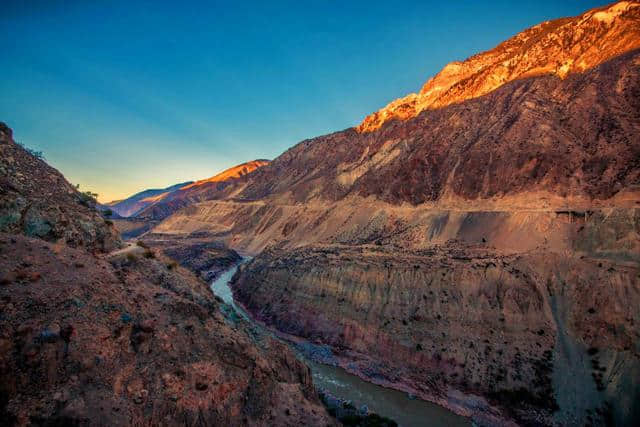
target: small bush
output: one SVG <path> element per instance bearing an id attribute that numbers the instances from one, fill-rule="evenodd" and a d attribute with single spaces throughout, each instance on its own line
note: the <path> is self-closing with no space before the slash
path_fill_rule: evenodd
<path id="1" fill-rule="evenodd" d="M 83 192 L 79 193 L 79 200 L 80 204 L 81 204 L 88 207 L 94 207 L 97 202 L 96 198 L 97 198 L 98 194 L 87 191 L 88 192 Z"/>
<path id="2" fill-rule="evenodd" d="M 112 221 L 108 219 L 107 219 L 104 221 L 106 225 L 111 226 L 114 224 L 113 221 Z"/>
<path id="3" fill-rule="evenodd" d="M 25 146 L 21 143 L 16 143 L 20 146 L 26 151 L 33 156 L 39 159 L 44 160 L 45 160 L 45 158 L 42 151 L 38 151 L 27 147 Z"/>
<path id="4" fill-rule="evenodd" d="M 147 249 L 149 249 L 149 247 L 146 243 L 141 240 L 138 240 L 136 243 L 137 246 Z"/>
<path id="5" fill-rule="evenodd" d="M 177 268 L 178 267 L 178 263 L 174 261 L 166 264 L 166 266 L 168 270 L 173 270 Z"/>
<path id="6" fill-rule="evenodd" d="M 130 262 L 136 262 L 137 258 L 134 253 L 129 253 L 126 255 L 126 259 Z"/>
<path id="7" fill-rule="evenodd" d="M 156 257 L 155 252 L 149 249 L 148 249 L 146 250 L 145 250 L 144 254 L 143 254 L 145 258 L 151 259 Z"/>

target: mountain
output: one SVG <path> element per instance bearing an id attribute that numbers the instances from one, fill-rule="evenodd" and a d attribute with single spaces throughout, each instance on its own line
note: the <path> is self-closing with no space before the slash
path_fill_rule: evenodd
<path id="1" fill-rule="evenodd" d="M 257 169 L 269 164 L 269 160 L 257 159 L 232 167 L 210 178 L 194 182 L 179 188 L 172 192 L 164 193 L 153 198 L 147 207 L 138 212 L 136 216 L 140 218 L 155 220 L 161 220 L 176 211 L 190 204 L 206 200 L 231 197 L 241 191 L 247 181 L 247 177 Z"/>
<path id="2" fill-rule="evenodd" d="M 133 216 L 146 207 L 154 203 L 167 194 L 192 183 L 192 181 L 177 184 L 161 189 L 150 189 L 142 191 L 122 200 L 114 201 L 104 204 L 105 207 L 110 209 L 123 217 L 128 217 Z"/>
<path id="3" fill-rule="evenodd" d="M 369 132 L 377 129 L 392 119 L 406 120 L 414 117 L 426 109 L 435 109 L 461 102 L 484 95 L 512 81 L 536 76 L 553 75 L 564 78 L 570 74 L 590 69 L 615 56 L 640 47 L 640 29 L 637 24 L 640 11 L 640 3 L 623 1 L 613 5 L 591 10 L 577 17 L 547 21 L 526 30 L 486 52 L 481 53 L 461 62 L 453 62 L 444 67 L 442 71 L 425 83 L 420 91 L 394 101 L 382 109 L 368 116 L 356 129 L 360 132 Z"/>
<path id="4" fill-rule="evenodd" d="M 152 231 L 182 236 L 209 233 L 224 237 L 232 248 L 256 256 L 233 279 L 234 296 L 260 321 L 331 351 L 315 356 L 374 382 L 411 393 L 473 418 L 477 425 L 639 425 L 640 412 L 634 403 L 640 398 L 639 304 L 640 246 L 640 9 L 637 2 L 620 2 L 570 18 L 547 22 L 522 32 L 489 51 L 450 66 L 427 82 L 419 94 L 399 99 L 353 128 L 303 141 L 253 173 L 228 196 L 202 201 L 167 217 Z"/>
<path id="5" fill-rule="evenodd" d="M 638 104 L 636 95 L 637 49 L 640 45 L 640 3 L 621 2 L 612 6 L 587 12 L 581 16 L 552 21 L 531 28 L 490 50 L 461 63 L 459 72 L 452 73 L 449 66 L 423 87 L 440 89 L 421 91 L 429 99 L 435 93 L 434 104 L 419 108 L 405 118 L 414 117 L 410 122 L 385 119 L 375 126 L 378 132 L 372 132 L 367 120 L 359 127 L 304 141 L 286 152 L 256 174 L 255 178 L 239 196 L 251 200 L 277 194 L 298 202 L 319 199 L 337 200 L 350 196 L 373 197 L 394 203 L 407 202 L 416 205 L 429 202 L 469 204 L 471 200 L 502 198 L 524 193 L 545 192 L 547 197 L 562 195 L 558 203 L 564 203 L 564 195 L 587 200 L 611 198 L 621 190 L 633 189 L 638 180 L 637 170 L 638 148 L 636 143 Z M 559 75 L 553 71 L 559 60 L 576 63 Z M 513 71 L 501 80 L 497 77 L 504 69 L 503 62 L 513 63 Z M 534 203 L 544 204 L 546 200 L 534 198 Z M 494 86 L 486 86 L 488 82 L 501 81 Z M 449 83 L 441 82 L 447 76 Z"/>
<path id="6" fill-rule="evenodd" d="M 248 329 L 215 298 L 208 284 L 154 250 L 135 246 L 117 249 L 121 243 L 113 227 L 96 212 L 92 199 L 74 189 L 62 175 L 13 141 L 11 129 L 0 122 L 0 425 L 75 425 L 285 425 L 300 424 L 317 426 L 336 425 L 316 396 L 309 368 L 300 362 L 286 345 Z M 214 252 L 209 244 L 209 259 L 183 254 L 199 268 L 212 268 Z M 218 247 L 214 248 L 225 257 L 230 252 Z"/>
<path id="7" fill-rule="evenodd" d="M 194 202 L 220 197 L 220 194 L 228 194 L 228 186 L 235 183 L 256 169 L 269 163 L 269 160 L 259 159 L 240 164 L 230 168 L 212 177 L 194 182 L 192 181 L 176 184 L 166 188 L 145 190 L 125 199 L 106 203 L 104 207 L 110 209 L 122 217 L 136 217 L 156 220 L 164 218 L 174 211 Z M 227 193 L 222 192 L 227 188 Z"/>

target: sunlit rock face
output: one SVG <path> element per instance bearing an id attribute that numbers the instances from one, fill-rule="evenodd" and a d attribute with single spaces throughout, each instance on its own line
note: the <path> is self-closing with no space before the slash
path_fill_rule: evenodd
<path id="1" fill-rule="evenodd" d="M 640 188 L 638 167 L 640 124 L 638 113 L 640 109 L 640 50 L 636 49 L 613 58 L 583 72 L 568 74 L 564 79 L 548 74 L 512 81 L 483 96 L 435 109 L 427 109 L 408 121 L 393 120 L 374 132 L 359 132 L 349 129 L 303 141 L 255 172 L 239 197 L 251 200 L 268 198 L 297 203 L 319 200 L 335 201 L 357 196 L 374 198 L 395 205 L 405 203 L 443 208 L 542 208 L 571 205 L 593 206 L 596 200 L 608 200 L 605 204 L 620 204 L 610 199 L 624 196 L 633 204 L 638 197 L 628 195 Z"/>
<path id="2" fill-rule="evenodd" d="M 513 80 L 546 74 L 551 74 L 563 78 L 571 73 L 584 71 L 622 53 L 640 47 L 640 3 L 623 1 L 606 7 L 591 10 L 579 16 L 544 22 L 522 32 L 491 50 L 479 54 L 460 62 L 453 62 L 444 67 L 438 74 L 426 82 L 420 91 L 395 100 L 380 110 L 366 117 L 356 129 L 360 132 L 372 132 L 388 121 L 394 119 L 405 120 L 415 117 L 422 111 L 441 107 L 484 95 Z"/>

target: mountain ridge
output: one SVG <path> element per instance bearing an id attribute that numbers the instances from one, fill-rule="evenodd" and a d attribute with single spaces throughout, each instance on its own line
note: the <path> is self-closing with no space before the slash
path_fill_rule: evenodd
<path id="1" fill-rule="evenodd" d="M 197 202 L 213 199 L 229 197 L 243 189 L 249 177 L 257 170 L 268 165 L 271 161 L 264 159 L 258 159 L 245 162 L 227 169 L 209 178 L 197 181 L 168 193 L 160 195 L 147 206 L 137 212 L 136 217 L 149 220 L 156 220 L 163 219 L 182 208 Z"/>
<path id="2" fill-rule="evenodd" d="M 206 194 L 208 189 L 213 186 L 220 185 L 241 178 L 256 169 L 269 163 L 269 160 L 263 159 L 256 159 L 233 166 L 211 177 L 196 181 L 189 181 L 173 185 L 160 189 L 149 189 L 141 191 L 124 199 L 110 202 L 101 205 L 112 210 L 122 217 L 135 217 L 157 204 L 166 203 L 184 197 L 196 197 L 196 194 Z"/>
<path id="3" fill-rule="evenodd" d="M 393 203 L 464 205 L 486 203 L 496 204 L 493 200 L 543 191 L 549 193 L 549 202 L 532 200 L 532 207 L 571 205 L 573 199 L 581 199 L 580 205 L 611 198 L 619 192 L 638 192 L 640 181 L 637 162 L 640 106 L 638 102 L 640 50 L 636 49 L 616 57 L 584 72 L 569 74 L 564 80 L 547 74 L 513 81 L 485 95 L 464 102 L 422 112 L 410 120 L 389 122 L 374 132 L 359 132 L 352 128 L 302 141 L 256 172 L 239 197 L 246 200 L 271 199 L 297 203 L 318 199 L 337 200 L 350 196 L 372 197 Z"/>
<path id="4" fill-rule="evenodd" d="M 424 84 L 420 91 L 392 101 L 388 105 L 366 117 L 356 128 L 358 132 L 370 132 L 379 128 L 388 121 L 394 119 L 405 120 L 415 117 L 422 111 L 457 103 L 486 94 L 511 81 L 536 75 L 551 74 L 563 78 L 572 73 L 584 71 L 622 53 L 640 47 L 640 28 L 638 21 L 640 14 L 640 3 L 633 1 L 622 1 L 606 6 L 590 10 L 573 18 L 562 18 L 544 22 L 529 28 L 489 50 L 472 56 L 463 61 L 455 61 L 448 64 L 438 73 Z"/>
<path id="5" fill-rule="evenodd" d="M 147 206 L 152 198 L 174 191 L 184 186 L 192 183 L 194 181 L 187 181 L 182 183 L 176 184 L 160 189 L 149 189 L 143 190 L 128 197 L 127 198 L 104 203 L 103 206 L 110 208 L 119 215 L 125 217 L 133 216 L 142 209 Z"/>

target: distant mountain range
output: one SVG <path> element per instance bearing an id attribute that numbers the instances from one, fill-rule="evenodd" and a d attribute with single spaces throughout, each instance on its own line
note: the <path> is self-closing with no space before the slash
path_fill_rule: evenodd
<path id="1" fill-rule="evenodd" d="M 231 183 L 247 175 L 256 169 L 269 163 L 266 159 L 259 159 L 240 164 L 230 168 L 212 177 L 194 182 L 190 181 L 174 185 L 161 189 L 148 189 L 135 194 L 125 199 L 107 203 L 101 206 L 110 209 L 121 217 L 150 217 L 156 220 L 191 202 L 215 198 L 215 194 L 219 193 Z"/>
<path id="2" fill-rule="evenodd" d="M 125 217 L 135 216 L 136 213 L 153 203 L 159 198 L 184 186 L 191 184 L 194 181 L 189 181 L 183 183 L 177 184 L 161 189 L 147 189 L 133 195 L 125 199 L 113 201 L 103 204 L 104 207 L 109 208 L 120 216 Z"/>

